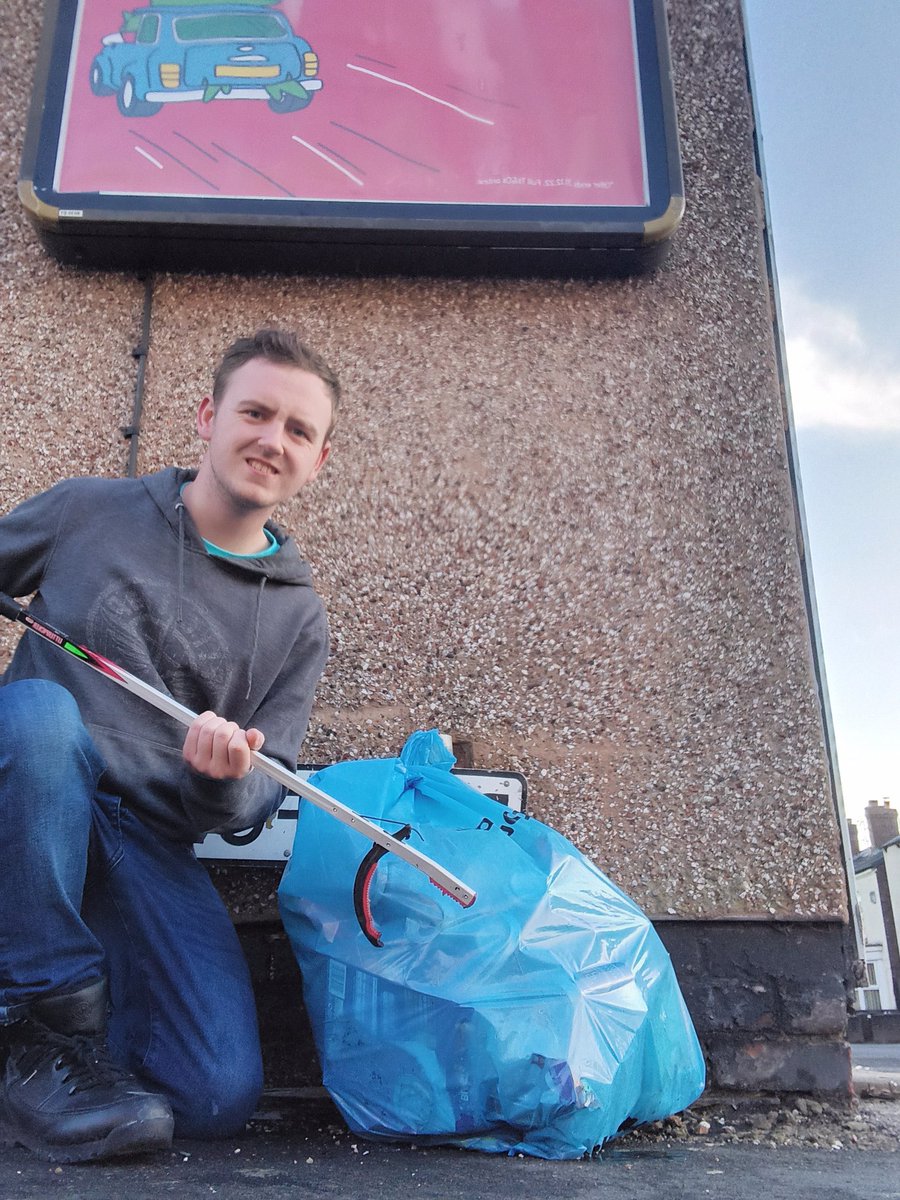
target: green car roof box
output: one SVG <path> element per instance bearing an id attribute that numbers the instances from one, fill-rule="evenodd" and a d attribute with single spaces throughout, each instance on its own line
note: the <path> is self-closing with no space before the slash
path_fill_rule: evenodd
<path id="1" fill-rule="evenodd" d="M 167 8 L 171 7 L 221 10 L 236 6 L 243 7 L 270 7 L 280 2 L 280 0 L 149 0 L 149 8 Z M 142 15 L 147 10 L 143 8 L 139 10 L 123 11 L 123 22 L 120 32 L 127 33 L 133 33 L 137 31 Z"/>

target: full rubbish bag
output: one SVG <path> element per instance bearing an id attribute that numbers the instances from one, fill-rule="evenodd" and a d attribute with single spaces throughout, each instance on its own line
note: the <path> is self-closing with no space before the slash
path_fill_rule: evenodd
<path id="1" fill-rule="evenodd" d="M 319 771 L 309 781 L 386 828 L 408 834 L 422 850 L 476 889 L 478 899 L 466 910 L 441 892 L 420 872 L 390 853 L 376 863 L 365 838 L 311 805 L 301 805 L 293 852 L 279 889 L 281 915 L 302 974 L 304 995 L 327 1089 L 350 1129 L 363 1137 L 441 1143 L 485 1151 L 566 1160 L 590 1155 L 619 1131 L 666 1117 L 688 1106 L 704 1090 L 704 1060 L 666 951 L 646 915 L 567 840 L 546 825 L 482 795 L 449 770 L 455 761 L 435 730 L 412 734 L 398 758 L 344 762 Z M 367 884 L 361 917 L 359 883 L 364 876 Z"/>

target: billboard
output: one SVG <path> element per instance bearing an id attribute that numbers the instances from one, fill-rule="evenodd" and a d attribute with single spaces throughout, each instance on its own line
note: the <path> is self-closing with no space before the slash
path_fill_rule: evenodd
<path id="1" fill-rule="evenodd" d="M 120 0 L 57 0 L 49 5 L 20 180 L 21 200 L 49 249 L 62 258 L 91 265 L 334 268 L 524 269 L 535 256 L 551 270 L 575 266 L 574 251 L 599 270 L 652 264 L 680 218 L 683 205 L 664 16 L 659 0 L 437 0 L 153 0 L 123 12 Z"/>

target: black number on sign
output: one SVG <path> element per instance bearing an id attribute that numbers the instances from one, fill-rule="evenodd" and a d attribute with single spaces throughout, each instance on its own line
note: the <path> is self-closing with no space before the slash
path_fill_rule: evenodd
<path id="1" fill-rule="evenodd" d="M 263 830 L 265 822 L 260 822 L 249 830 L 236 833 L 226 833 L 221 835 L 223 840 L 227 843 L 234 846 L 245 846 L 255 841 Z"/>

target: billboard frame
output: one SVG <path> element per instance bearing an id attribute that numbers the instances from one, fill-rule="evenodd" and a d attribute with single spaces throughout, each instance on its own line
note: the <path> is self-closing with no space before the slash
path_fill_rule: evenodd
<path id="1" fill-rule="evenodd" d="M 61 262 L 92 268 L 224 271 L 247 274 L 260 271 L 430 275 L 593 276 L 624 274 L 655 268 L 663 259 L 684 212 L 684 194 L 664 0 L 632 0 L 648 203 L 630 206 L 351 202 L 336 200 L 263 200 L 239 197 L 132 195 L 56 191 L 54 177 L 65 124 L 65 95 L 77 7 L 73 0 L 48 0 L 17 190 L 20 200 L 46 251 Z"/>

